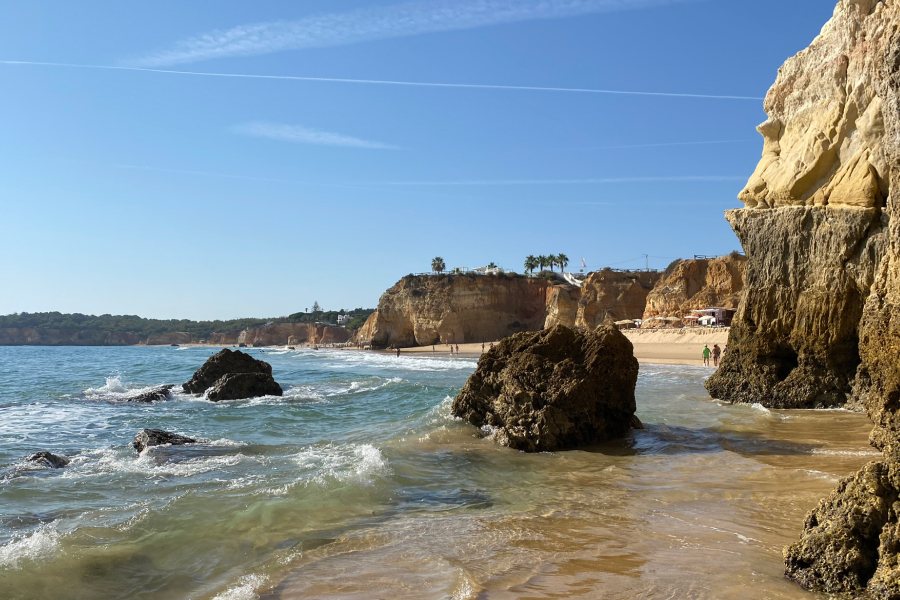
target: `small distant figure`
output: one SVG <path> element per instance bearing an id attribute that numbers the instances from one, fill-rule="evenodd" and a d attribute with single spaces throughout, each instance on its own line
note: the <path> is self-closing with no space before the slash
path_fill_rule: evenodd
<path id="1" fill-rule="evenodd" d="M 457 343 L 455 347 L 456 353 L 458 355 L 460 351 L 459 346 Z"/>
<path id="2" fill-rule="evenodd" d="M 702 353 L 703 363 L 705 366 L 709 366 L 711 351 L 707 344 L 705 344 Z"/>
<path id="3" fill-rule="evenodd" d="M 396 356 L 399 357 L 400 357 L 400 349 L 398 346 L 396 349 Z"/>
<path id="4" fill-rule="evenodd" d="M 432 348 L 433 353 L 436 352 L 435 346 L 433 343 Z"/>
<path id="5" fill-rule="evenodd" d="M 718 367 L 722 351 L 718 344 L 714 344 L 712 351 L 713 362 L 714 366 Z"/>
<path id="6" fill-rule="evenodd" d="M 450 354 L 452 357 L 453 353 L 453 347 L 452 345 L 448 345 L 450 346 Z"/>
<path id="7" fill-rule="evenodd" d="M 482 341 L 481 348 L 482 353 L 484 353 L 485 349 L 485 343 L 483 342 Z"/>

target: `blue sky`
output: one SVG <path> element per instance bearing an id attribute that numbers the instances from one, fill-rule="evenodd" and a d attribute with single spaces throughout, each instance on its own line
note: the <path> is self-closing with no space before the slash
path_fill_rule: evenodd
<path id="1" fill-rule="evenodd" d="M 0 313 L 54 311 L 196 318 L 284 315 L 318 303 L 327 308 L 374 306 L 381 292 L 406 273 L 426 271 L 436 254 L 451 266 L 476 267 L 491 262 L 519 271 L 525 255 L 563 252 L 593 268 L 643 266 L 643 253 L 660 269 L 677 257 L 728 252 L 740 246 L 721 214 L 739 204 L 735 197 L 757 162 L 762 142 L 753 127 L 764 119 L 761 100 L 784 59 L 809 44 L 834 9 L 831 0 L 717 0 L 309 0 L 302 2 L 4 2 L 0 30 L 0 207 L 2 211 Z M 650 95 L 600 93 L 596 90 L 654 92 Z"/>

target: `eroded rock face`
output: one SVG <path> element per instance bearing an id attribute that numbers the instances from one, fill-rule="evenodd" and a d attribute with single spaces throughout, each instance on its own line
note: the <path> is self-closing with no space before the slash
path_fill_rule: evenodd
<path id="1" fill-rule="evenodd" d="M 838 404 L 848 398 L 864 407 L 876 426 L 870 439 L 884 452 L 884 461 L 870 464 L 846 480 L 808 516 L 800 541 L 785 550 L 786 575 L 810 589 L 873 598 L 900 598 L 900 330 L 900 218 L 896 190 L 900 189 L 900 5 L 897 0 L 840 0 L 833 17 L 810 46 L 786 62 L 765 102 L 770 119 L 760 127 L 765 141 L 764 156 L 741 196 L 747 207 L 727 215 L 749 254 L 746 288 L 721 369 L 707 381 L 710 392 L 720 397 L 782 405 Z"/>
<path id="2" fill-rule="evenodd" d="M 542 329 L 546 319 L 547 290 L 551 285 L 545 279 L 508 275 L 429 275 L 404 277 L 381 296 L 377 310 L 360 330 L 357 340 L 378 347 L 428 345 L 438 343 L 478 342 L 503 338 L 515 332 Z"/>
<path id="3" fill-rule="evenodd" d="M 614 327 L 603 327 L 583 333 L 558 325 L 548 330 L 516 334 L 504 340 L 481 357 L 476 370 L 453 401 L 452 413 L 479 427 L 488 426 L 494 429 L 496 441 L 509 447 L 530 452 L 562 450 L 586 445 L 625 435 L 636 422 L 634 392 L 638 368 L 631 343 Z"/>
<path id="4" fill-rule="evenodd" d="M 251 346 L 264 346 L 287 345 L 340 343 L 348 341 L 352 334 L 345 328 L 327 324 L 315 323 L 272 323 L 266 325 L 245 329 L 238 336 L 236 341 Z"/>
<path id="5" fill-rule="evenodd" d="M 897 462 L 874 462 L 867 465 L 857 473 L 843 480 L 832 494 L 821 502 L 807 517 L 801 539 L 784 550 L 786 575 L 807 588 L 832 593 L 859 591 L 868 587 L 877 598 L 900 598 L 900 573 L 896 569 L 897 552 L 900 541 L 900 522 L 894 507 L 900 497 L 900 475 Z"/>
<path id="6" fill-rule="evenodd" d="M 575 326 L 586 329 L 593 329 L 606 322 L 628 319 L 640 319 L 644 313 L 648 295 L 660 279 L 661 273 L 650 271 L 614 271 L 608 268 L 589 274 L 582 286 Z"/>
<path id="7" fill-rule="evenodd" d="M 772 209 L 748 209 L 729 211 L 727 217 L 749 256 L 744 295 L 730 331 L 727 352 L 721 366 L 705 385 L 715 398 L 744 402 L 758 402 L 770 407 L 791 408 L 833 407 L 845 404 L 852 394 L 851 387 L 860 359 L 857 347 L 859 322 L 879 260 L 883 253 L 882 218 L 879 210 L 823 207 L 786 207 Z"/>
<path id="8" fill-rule="evenodd" d="M 194 374 L 191 380 L 182 385 L 185 392 L 199 394 L 204 392 L 208 389 L 218 385 L 219 399 L 232 399 L 245 398 L 270 394 L 281 395 L 281 389 L 272 377 L 272 369 L 269 363 L 256 359 L 243 352 L 224 349 L 211 357 Z M 233 396 L 240 390 L 272 390 L 243 396 Z M 226 376 L 232 376 L 238 374 L 251 374 L 260 376 L 252 378 L 247 377 L 230 380 L 222 381 Z M 278 391 L 274 392 L 276 386 Z"/>
<path id="9" fill-rule="evenodd" d="M 196 443 L 195 439 L 158 429 L 143 429 L 134 438 L 132 445 L 139 453 L 147 448 L 160 445 L 180 445 Z"/>
<path id="10" fill-rule="evenodd" d="M 744 273 L 747 260 L 744 256 L 735 253 L 711 259 L 679 259 L 670 264 L 647 296 L 645 309 L 642 315 L 644 319 L 658 316 L 683 317 L 693 309 L 712 307 L 737 308 L 744 285 Z"/>
<path id="11" fill-rule="evenodd" d="M 728 350 L 719 370 L 706 383 L 712 395 L 729 400 L 760 402 L 773 407 L 840 406 L 863 391 L 853 388 L 857 369 L 863 361 L 859 344 L 861 318 L 888 245 L 890 182 L 897 163 L 896 95 L 896 41 L 898 17 L 896 0 L 840 0 L 833 17 L 812 44 L 785 63 L 764 102 L 769 119 L 758 128 L 764 139 L 763 157 L 740 197 L 746 208 L 726 213 L 748 256 L 745 291 L 730 334 Z"/>

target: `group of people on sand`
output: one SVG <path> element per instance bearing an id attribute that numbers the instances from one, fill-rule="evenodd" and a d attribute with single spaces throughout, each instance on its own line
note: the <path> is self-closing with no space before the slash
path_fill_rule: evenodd
<path id="1" fill-rule="evenodd" d="M 706 366 L 710 366 L 710 357 L 712 357 L 713 362 L 713 366 L 718 367 L 723 350 L 716 342 L 711 350 L 706 343 L 702 351 L 703 364 Z"/>

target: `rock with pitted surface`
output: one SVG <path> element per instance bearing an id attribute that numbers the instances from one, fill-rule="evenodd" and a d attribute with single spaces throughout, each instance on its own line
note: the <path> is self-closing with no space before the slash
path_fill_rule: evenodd
<path id="1" fill-rule="evenodd" d="M 195 439 L 158 429 L 143 429 L 134 438 L 132 445 L 139 453 L 148 448 L 153 446 L 166 445 L 177 445 L 192 444 L 198 442 Z"/>
<path id="2" fill-rule="evenodd" d="M 498 442 L 509 447 L 530 452 L 570 449 L 623 436 L 636 424 L 634 392 L 638 368 L 631 343 L 615 327 L 603 326 L 593 331 L 578 332 L 561 325 L 540 332 L 515 334 L 504 340 L 481 357 L 476 370 L 453 401 L 452 413 L 477 426 L 491 428 Z"/>
<path id="3" fill-rule="evenodd" d="M 55 469 L 62 468 L 68 465 L 70 461 L 68 458 L 45 451 L 40 451 L 28 457 L 28 462 L 39 464 L 49 468 L 53 468 Z"/>
<path id="4" fill-rule="evenodd" d="M 232 373 L 221 376 L 205 393 L 208 400 L 213 401 L 243 399 L 269 395 L 282 396 L 283 392 L 282 388 L 270 375 L 263 373 Z"/>
<path id="5" fill-rule="evenodd" d="M 868 589 L 874 598 L 900 598 L 900 574 L 897 570 L 897 550 L 900 543 L 900 521 L 895 507 L 900 497 L 900 474 L 897 463 L 873 462 L 845 480 L 807 516 L 801 539 L 784 550 L 786 575 L 807 588 L 829 593 L 843 593 Z"/>
<path id="6" fill-rule="evenodd" d="M 207 360 L 201 368 L 196 371 L 191 379 L 182 386 L 185 392 L 199 394 L 204 392 L 215 384 L 224 375 L 239 373 L 258 373 L 272 377 L 272 369 L 269 363 L 256 359 L 244 352 L 231 350 L 226 348 L 215 354 Z"/>

